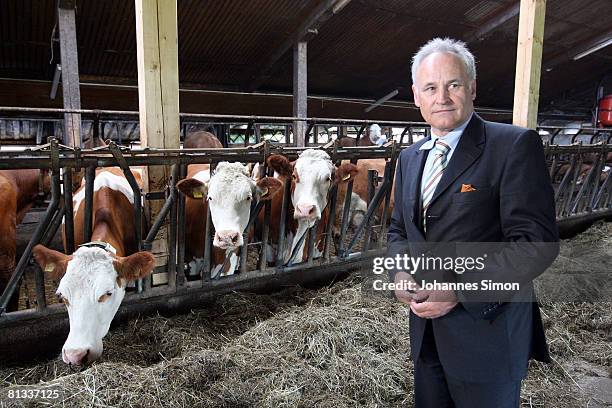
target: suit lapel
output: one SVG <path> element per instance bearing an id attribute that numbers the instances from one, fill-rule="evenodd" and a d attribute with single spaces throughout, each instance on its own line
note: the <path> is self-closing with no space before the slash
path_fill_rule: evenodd
<path id="1" fill-rule="evenodd" d="M 437 186 L 431 201 L 430 205 L 434 203 L 439 196 L 446 191 L 453 182 L 474 163 L 482 153 L 483 145 L 485 141 L 484 124 L 482 120 L 475 112 L 468 125 L 464 131 L 454 152 Z"/>
<path id="2" fill-rule="evenodd" d="M 419 150 L 414 151 L 414 156 L 410 161 L 410 165 L 406 173 L 412 175 L 409 187 L 410 197 L 414 197 L 414 204 L 412 209 L 410 209 L 411 213 L 410 221 L 418 231 L 423 239 L 424 241 L 424 236 L 421 227 L 422 223 L 421 216 L 421 179 L 427 157 L 427 151 Z"/>

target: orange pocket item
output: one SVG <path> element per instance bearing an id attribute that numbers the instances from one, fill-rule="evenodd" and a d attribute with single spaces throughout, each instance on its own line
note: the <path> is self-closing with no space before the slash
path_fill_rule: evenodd
<path id="1" fill-rule="evenodd" d="M 461 193 L 476 191 L 476 187 L 475 189 L 471 184 L 462 184 L 461 189 Z"/>

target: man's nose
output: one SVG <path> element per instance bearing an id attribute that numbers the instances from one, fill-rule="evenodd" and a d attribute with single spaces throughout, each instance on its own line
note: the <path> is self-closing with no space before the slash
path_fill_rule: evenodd
<path id="1" fill-rule="evenodd" d="M 437 103 L 442 104 L 446 104 L 450 102 L 450 94 L 448 88 L 444 87 L 439 87 L 439 88 L 436 95 L 437 99 Z"/>

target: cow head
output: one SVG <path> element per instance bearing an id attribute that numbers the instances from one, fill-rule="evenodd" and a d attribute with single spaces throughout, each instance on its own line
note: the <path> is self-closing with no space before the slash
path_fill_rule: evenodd
<path id="1" fill-rule="evenodd" d="M 279 155 L 270 156 L 267 163 L 277 172 L 283 176 L 292 178 L 292 201 L 294 208 L 294 216 L 297 220 L 306 222 L 310 228 L 317 220 L 321 219 L 321 215 L 327 204 L 329 191 L 332 184 L 346 182 L 356 175 L 358 171 L 357 166 L 346 162 L 339 167 L 334 166 L 329 156 L 324 150 L 308 149 L 301 153 L 295 163 L 290 163 L 286 157 Z"/>
<path id="2" fill-rule="evenodd" d="M 251 204 L 254 200 L 269 200 L 280 190 L 283 184 L 278 180 L 267 176 L 257 181 L 249 177 L 249 168 L 239 163 L 220 162 L 207 184 L 194 178 L 181 180 L 176 187 L 184 194 L 192 198 L 202 198 L 207 200 L 211 213 L 211 219 L 215 228 L 215 233 L 213 245 L 222 249 L 236 249 L 244 244 L 242 234 L 246 227 L 250 218 Z"/>
<path id="3" fill-rule="evenodd" d="M 60 280 L 56 294 L 67 307 L 70 325 L 70 332 L 62 350 L 62 358 L 65 363 L 78 366 L 91 363 L 101 356 L 103 349 L 102 339 L 108 332 L 110 324 L 118 309 L 125 295 L 125 286 L 127 282 L 141 278 L 149 274 L 154 266 L 154 258 L 149 252 L 139 252 L 126 257 L 118 257 L 100 248 L 88 247 L 81 247 L 71 256 L 49 249 L 42 245 L 36 245 L 33 250 L 34 258 L 41 268 L 55 280 Z"/>

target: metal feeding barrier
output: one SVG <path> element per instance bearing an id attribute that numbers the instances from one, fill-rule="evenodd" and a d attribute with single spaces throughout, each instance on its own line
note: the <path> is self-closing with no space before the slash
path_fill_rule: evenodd
<path id="1" fill-rule="evenodd" d="M 244 137 L 226 149 L 131 149 L 120 146 L 113 141 L 102 147 L 93 149 L 70 148 L 51 138 L 48 144 L 21 151 L 0 151 L 0 169 L 44 169 L 50 172 L 51 196 L 44 214 L 20 258 L 10 281 L 0 297 L 0 350 L 25 351 L 41 341 L 67 329 L 67 317 L 63 305 L 46 305 L 43 271 L 33 267 L 36 292 L 35 308 L 5 313 L 9 299 L 18 290 L 31 259 L 32 248 L 39 243 L 48 245 L 63 224 L 66 251 L 71 254 L 75 248 L 72 179 L 74 174 L 84 174 L 84 237 L 87 242 L 92 234 L 94 183 L 96 168 L 115 166 L 121 169 L 134 193 L 135 233 L 139 250 L 150 250 L 161 228 L 168 225 L 168 252 L 166 265 L 157 268 L 128 292 L 117 316 L 119 320 L 141 313 L 179 311 L 211 301 L 222 294 L 237 290 L 261 291 L 291 285 L 332 279 L 339 274 L 367 265 L 371 259 L 384 253 L 391 195 L 397 159 L 402 148 L 427 134 L 429 130 L 423 123 L 399 122 L 382 123 L 388 142 L 380 146 L 344 147 L 329 138 L 350 136 L 357 141 L 364 136 L 368 122 L 307 118 L 310 147 L 325 150 L 336 165 L 346 160 L 354 164 L 361 159 L 385 159 L 384 174 L 368 171 L 367 208 L 359 225 L 351 226 L 351 198 L 353 191 L 353 179 L 347 182 L 344 200 L 339 200 L 336 185 L 329 190 L 325 226 L 317 223 L 301 236 L 292 238 L 306 245 L 308 257 L 303 261 L 294 250 L 288 262 L 283 261 L 282 251 L 286 243 L 285 221 L 290 217 L 291 184 L 284 184 L 280 215 L 272 220 L 270 201 L 253 203 L 247 228 L 243 233 L 244 242 L 235 274 L 224 277 L 211 275 L 212 238 L 214 229 L 209 210 L 205 217 L 203 261 L 196 271 L 190 270 L 185 254 L 186 234 L 185 197 L 177 192 L 176 183 L 185 177 L 189 164 L 210 163 L 212 168 L 221 161 L 260 163 L 260 176 L 273 175 L 265 161 L 271 154 L 282 154 L 293 161 L 304 148 L 270 143 L 265 136 L 266 126 L 282 126 L 284 140 L 291 142 L 291 118 L 229 117 L 222 115 L 185 115 L 182 120 L 209 120 L 215 123 L 243 123 Z M 566 146 L 545 144 L 546 157 L 555 192 L 559 228 L 612 215 L 611 147 L 605 133 L 598 133 L 599 145 L 578 144 Z M 165 192 L 142 192 L 129 168 L 136 166 L 168 166 L 170 176 Z M 268 264 L 266 257 L 270 246 L 269 227 L 271 221 L 279 225 L 276 262 Z M 151 200 L 164 200 L 164 204 L 148 228 L 142 214 Z M 314 255 L 318 228 L 322 228 L 323 250 L 319 258 Z M 248 241 L 250 228 L 256 228 L 255 240 Z M 153 276 L 166 275 L 161 284 L 155 282 Z M 250 262 L 248 254 L 256 254 L 257 262 Z M 225 136 L 231 136 L 232 126 L 227 126 Z M 262 213 L 264 222 L 257 222 Z M 327 131 L 328 138 L 321 137 Z"/>
<path id="2" fill-rule="evenodd" d="M 155 310 L 170 311 L 185 309 L 212 300 L 221 294 L 236 290 L 267 290 L 272 288 L 332 279 L 337 275 L 359 267 L 384 251 L 385 218 L 374 223 L 374 207 L 389 204 L 392 179 L 399 150 L 394 141 L 381 146 L 343 148 L 337 142 L 316 148 L 325 150 L 336 165 L 355 158 L 384 159 L 386 165 L 384 175 L 370 175 L 371 205 L 360 226 L 351 235 L 347 226 L 348 219 L 343 216 L 340 241 L 334 232 L 337 202 L 337 188 L 330 189 L 328 200 L 329 215 L 322 236 L 324 249 L 320 257 L 315 257 L 316 225 L 308 230 L 302 238 L 308 247 L 308 257 L 303 261 L 294 257 L 290 262 L 282 263 L 282 255 L 276 255 L 276 263 L 268 264 L 266 259 L 269 243 L 268 227 L 271 221 L 285 226 L 291 197 L 290 182 L 283 189 L 283 210 L 278 219 L 271 219 L 270 201 L 255 203 L 248 227 L 255 225 L 258 212 L 263 214 L 263 222 L 258 227 L 261 231 L 256 240 L 245 243 L 240 252 L 240 263 L 235 274 L 225 277 L 211 276 L 211 251 L 213 228 L 209 213 L 201 215 L 207 217 L 204 244 L 204 267 L 196 274 L 189 274 L 185 252 L 185 197 L 177 193 L 176 182 L 185 176 L 188 164 L 208 163 L 213 166 L 221 161 L 260 163 L 262 174 L 272 174 L 265 162 L 271 154 L 281 154 L 294 161 L 303 148 L 275 146 L 266 141 L 255 146 L 221 149 L 124 149 L 112 142 L 106 147 L 87 150 L 62 146 L 53 138 L 47 145 L 23 151 L 0 151 L 0 169 L 50 169 L 51 197 L 43 219 L 38 225 L 19 261 L 11 279 L 0 298 L 0 349 L 14 349 L 15 343 L 24 344 L 67 329 L 66 309 L 60 304 L 46 305 L 43 272 L 37 267 L 32 268 L 37 281 L 35 308 L 9 312 L 4 311 L 10 298 L 18 290 L 31 259 L 32 248 L 39 243 L 47 244 L 58 232 L 63 220 L 66 250 L 70 253 L 75 248 L 71 175 L 84 171 L 84 234 L 86 242 L 91 238 L 95 172 L 97 168 L 115 166 L 122 170 L 133 191 L 138 249 L 149 250 L 162 225 L 168 224 L 168 261 L 166 266 L 156 268 L 154 274 L 167 274 L 163 284 L 154 284 L 152 276 L 145 277 L 141 283 L 127 293 L 118 316 L 126 316 Z M 165 192 L 142 193 L 129 167 L 152 165 L 170 166 L 171 175 Z M 165 199 L 163 207 L 148 229 L 140 222 L 147 200 Z M 247 252 L 257 253 L 257 264 L 247 263 Z M 372 229 L 378 229 L 376 245 L 372 245 Z M 286 237 L 281 230 L 280 241 Z M 284 244 L 278 241 L 278 249 Z"/>
<path id="3" fill-rule="evenodd" d="M 568 146 L 546 146 L 546 157 L 555 193 L 556 210 L 557 220 L 560 228 L 570 228 L 575 225 L 601 218 L 607 218 L 612 216 L 612 146 L 608 144 L 588 145 L 576 144 Z"/>

